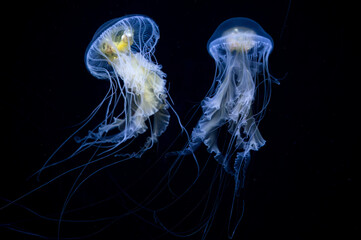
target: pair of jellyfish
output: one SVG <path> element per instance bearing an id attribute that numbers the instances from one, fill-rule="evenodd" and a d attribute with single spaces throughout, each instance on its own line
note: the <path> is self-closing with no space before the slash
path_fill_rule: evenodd
<path id="1" fill-rule="evenodd" d="M 265 32 L 259 24 L 247 18 L 232 18 L 222 23 L 216 30 L 208 42 L 207 47 L 209 53 L 214 59 L 216 63 L 216 74 L 210 90 L 202 103 L 203 114 L 192 133 L 186 148 L 178 152 L 181 155 L 192 153 L 203 143 L 226 172 L 234 176 L 236 183 L 236 189 L 244 186 L 245 171 L 250 160 L 250 152 L 257 150 L 266 143 L 258 129 L 258 125 L 263 116 L 270 97 L 270 85 L 271 79 L 268 68 L 268 58 L 273 46 L 272 38 Z M 168 110 L 170 104 L 167 100 L 168 93 L 166 88 L 165 75 L 161 70 L 161 66 L 154 62 L 154 54 L 155 46 L 159 38 L 159 29 L 155 22 L 149 18 L 144 16 L 135 15 L 112 20 L 103 25 L 96 33 L 86 52 L 85 59 L 86 65 L 91 74 L 97 78 L 110 80 L 109 105 L 105 119 L 95 131 L 90 132 L 83 140 L 83 145 L 102 144 L 110 144 L 117 147 L 145 132 L 149 129 L 150 134 L 141 150 L 130 155 L 140 156 L 156 142 L 159 136 L 166 130 L 170 118 Z M 226 126 L 231 137 L 225 150 L 221 151 L 218 141 L 219 132 L 222 126 Z M 114 111 L 115 107 L 119 103 L 119 98 L 123 98 L 123 111 L 117 115 Z M 112 129 L 116 129 L 115 133 L 108 134 Z M 264 96 L 257 96 L 258 92 Z"/>
<path id="2" fill-rule="evenodd" d="M 268 68 L 268 59 L 273 47 L 272 39 L 259 24 L 248 18 L 231 18 L 220 25 L 208 41 L 207 48 L 210 55 L 214 58 L 216 65 L 215 76 L 207 95 L 201 103 L 203 113 L 190 135 L 182 125 L 179 117 L 172 106 L 172 102 L 166 87 L 166 75 L 162 70 L 154 55 L 156 45 L 159 39 L 159 28 L 152 19 L 141 15 L 131 15 L 109 21 L 101 26 L 96 32 L 86 51 L 85 58 L 86 67 L 95 78 L 108 80 L 110 86 L 106 95 L 99 105 L 86 120 L 81 128 L 85 127 L 103 105 L 105 108 L 105 118 L 84 137 L 75 139 L 81 144 L 72 155 L 58 162 L 51 162 L 59 147 L 38 172 L 70 159 L 77 154 L 93 146 L 103 154 L 103 158 L 110 155 L 123 156 L 127 160 L 140 157 L 156 143 L 169 124 L 170 118 L 169 108 L 173 111 L 181 128 L 187 135 L 187 145 L 175 154 L 181 157 L 192 153 L 196 161 L 195 152 L 203 143 L 207 150 L 222 167 L 225 172 L 233 176 L 235 183 L 235 192 L 244 187 L 246 170 L 250 160 L 251 150 L 256 151 L 265 144 L 258 127 L 270 98 L 270 87 L 272 80 Z M 8 206 L 69 172 L 88 165 L 84 164 L 63 173 L 5 206 Z M 138 149 L 128 151 L 129 147 L 139 135 L 146 135 L 145 140 L 141 145 L 135 144 Z M 228 139 L 220 147 L 219 135 L 226 128 Z M 74 183 L 66 202 L 68 202 L 75 191 L 88 177 L 79 184 Z"/>
<path id="3" fill-rule="evenodd" d="M 220 25 L 208 41 L 207 48 L 210 55 L 214 58 L 216 65 L 215 77 L 208 93 L 201 104 L 203 114 L 191 133 L 188 137 L 188 142 L 184 148 L 176 153 L 179 157 L 191 154 L 196 158 L 194 154 L 199 146 L 204 144 L 207 150 L 222 167 L 225 172 L 233 176 L 235 184 L 235 197 L 238 191 L 244 187 L 247 167 L 250 161 L 251 151 L 256 151 L 266 143 L 257 127 L 264 115 L 266 107 L 270 99 L 270 85 L 272 81 L 268 68 L 268 59 L 273 47 L 273 39 L 254 21 L 247 18 L 231 18 Z M 95 132 L 90 132 L 82 144 L 109 143 L 118 146 L 140 134 L 145 134 L 148 127 L 150 135 L 147 139 L 144 146 L 137 152 L 126 155 L 139 157 L 155 143 L 159 136 L 166 130 L 170 117 L 167 109 L 172 107 L 167 100 L 168 93 L 165 87 L 165 76 L 157 62 L 153 62 L 155 46 L 159 37 L 159 31 L 157 25 L 149 18 L 142 16 L 129 16 L 129 17 L 112 20 L 99 29 L 86 53 L 85 62 L 91 74 L 98 78 L 111 81 L 112 95 L 119 90 L 124 103 L 123 118 L 110 110 L 104 121 Z M 221 148 L 219 137 L 225 127 L 228 137 Z M 116 106 L 118 100 L 115 96 L 109 105 Z M 117 129 L 114 135 L 107 134 L 110 129 Z M 231 210 L 232 215 L 234 203 L 233 199 Z M 237 227 L 242 216 L 236 223 Z M 179 120 L 182 130 L 184 128 Z M 173 108 L 175 115 L 179 118 Z"/>

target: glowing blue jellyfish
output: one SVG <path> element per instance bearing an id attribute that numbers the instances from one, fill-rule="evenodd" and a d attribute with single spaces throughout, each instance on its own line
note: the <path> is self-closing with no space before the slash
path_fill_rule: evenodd
<path id="1" fill-rule="evenodd" d="M 209 53 L 214 59 L 216 63 L 216 69 L 215 78 L 206 98 L 202 102 L 203 115 L 194 129 L 187 149 L 184 153 L 195 151 L 202 142 L 207 146 L 208 152 L 215 154 L 215 158 L 222 166 L 226 172 L 234 176 L 236 184 L 236 190 L 244 187 L 245 172 L 250 160 L 251 149 L 255 151 L 264 145 L 265 141 L 259 131 L 258 127 L 270 98 L 270 89 L 271 79 L 268 68 L 268 58 L 273 46 L 272 38 L 265 32 L 259 24 L 247 18 L 233 18 L 221 23 L 207 43 L 207 48 Z M 221 148 L 219 138 L 223 126 L 226 126 L 230 138 L 223 140 Z"/>
<path id="2" fill-rule="evenodd" d="M 131 15 L 108 21 L 97 30 L 86 51 L 85 58 L 86 67 L 92 75 L 99 79 L 106 79 L 110 85 L 108 92 L 101 102 L 84 122 L 82 126 L 60 145 L 36 173 L 38 177 L 42 171 L 71 159 L 76 155 L 96 145 L 94 153 L 87 163 L 83 163 L 69 169 L 58 175 L 47 182 L 7 204 L 4 208 L 32 193 L 59 178 L 76 170 L 80 170 L 78 178 L 82 175 L 85 168 L 89 165 L 97 162 L 111 155 L 125 156 L 127 157 L 108 164 L 90 173 L 80 184 L 77 179 L 69 193 L 69 197 L 86 180 L 101 170 L 127 160 L 141 157 L 144 152 L 151 148 L 168 126 L 170 117 L 167 108 L 172 108 L 166 99 L 168 93 L 165 87 L 165 79 L 166 74 L 161 71 L 161 66 L 157 64 L 154 56 L 155 46 L 159 38 L 159 29 L 155 22 L 146 16 L 138 15 Z M 56 161 L 51 162 L 59 150 L 75 135 L 90 122 L 103 106 L 105 106 L 105 119 L 92 130 L 83 138 L 76 138 L 80 145 L 70 156 Z M 144 144 L 140 147 L 134 144 L 139 150 L 126 152 L 126 149 L 138 135 L 145 133 L 149 128 L 150 130 Z"/>
<path id="3" fill-rule="evenodd" d="M 168 92 L 165 86 L 166 82 L 165 78 L 166 74 L 161 71 L 161 67 L 157 62 L 154 55 L 155 47 L 160 36 L 157 24 L 150 18 L 140 15 L 130 15 L 108 21 L 97 30 L 85 53 L 85 64 L 90 73 L 97 78 L 106 80 L 110 86 L 106 95 L 100 103 L 83 123 L 81 127 L 77 130 L 49 157 L 40 170 L 35 173 L 39 175 L 44 170 L 74 158 L 74 156 L 94 146 L 94 152 L 85 163 L 74 161 L 77 166 L 71 167 L 42 184 L 12 201 L 8 200 L 4 206 L 0 206 L 0 210 L 4 209 L 39 190 L 58 179 L 74 172 L 77 178 L 73 181 L 62 207 L 59 218 L 54 218 L 41 215 L 23 206 L 24 209 L 30 211 L 44 220 L 58 223 L 58 239 L 60 239 L 60 226 L 62 222 L 89 222 L 85 220 L 68 220 L 63 218 L 70 200 L 83 184 L 90 178 L 99 172 L 118 163 L 135 158 L 140 158 L 144 152 L 151 148 L 168 126 L 170 117 L 168 108 L 172 109 L 182 129 L 184 129 L 177 114 L 167 100 Z M 50 162 L 64 145 L 84 128 L 89 125 L 90 121 L 96 120 L 95 115 L 100 112 L 100 109 L 104 110 L 105 116 L 101 122 L 83 138 L 75 138 L 81 144 L 68 156 L 56 161 Z M 89 165 L 113 155 L 125 157 L 101 165 L 92 170 L 86 169 Z M 149 132 L 145 137 L 145 141 L 141 143 L 134 141 L 137 136 Z M 12 228 L 10 223 L 9 228 L 26 234 L 38 236 L 33 233 Z"/>
<path id="4" fill-rule="evenodd" d="M 87 68 L 92 75 L 99 79 L 104 79 L 109 81 L 110 85 L 110 89 L 103 101 L 108 101 L 107 109 L 104 121 L 94 130 L 89 132 L 88 136 L 80 140 L 83 147 L 91 145 L 105 145 L 111 149 L 114 149 L 120 146 L 128 140 L 136 137 L 140 134 L 144 134 L 149 127 L 151 132 L 144 145 L 138 152 L 133 154 L 135 157 L 139 157 L 156 142 L 159 136 L 164 132 L 168 125 L 169 121 L 168 104 L 166 99 L 167 95 L 167 91 L 165 87 L 165 79 L 166 74 L 161 71 L 161 66 L 156 63 L 154 55 L 155 47 L 159 38 L 159 31 L 158 27 L 154 21 L 148 17 L 137 15 L 132 15 L 108 21 L 98 29 L 89 45 L 85 55 L 85 61 Z M 117 106 L 121 104 L 122 110 L 117 112 Z"/>

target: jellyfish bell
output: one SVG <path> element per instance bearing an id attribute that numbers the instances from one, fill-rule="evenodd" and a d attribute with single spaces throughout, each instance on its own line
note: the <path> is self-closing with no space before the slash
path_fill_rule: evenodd
<path id="1" fill-rule="evenodd" d="M 239 17 L 229 19 L 220 24 L 214 33 L 208 41 L 207 48 L 209 52 L 212 57 L 218 57 L 216 54 L 219 49 L 225 48 L 229 48 L 230 51 L 243 51 L 247 52 L 255 47 L 255 50 L 261 50 L 257 48 L 264 48 L 264 51 L 271 51 L 273 47 L 273 41 L 271 36 L 265 32 L 259 24 L 252 20 L 248 18 Z"/>
<path id="2" fill-rule="evenodd" d="M 254 39 L 255 33 L 253 30 L 242 27 L 236 27 L 229 30 L 225 31 L 223 35 L 225 38 L 226 43 L 230 50 L 231 51 L 247 51 L 254 47 L 255 43 L 253 39 Z"/>
<path id="3" fill-rule="evenodd" d="M 129 15 L 119 18 L 113 19 L 105 23 L 97 30 L 87 48 L 84 60 L 87 68 L 91 74 L 100 79 L 108 79 L 108 76 L 102 74 L 103 68 L 108 69 L 108 63 L 119 57 L 123 53 L 125 54 L 130 52 L 144 54 L 148 60 L 154 55 L 155 47 L 160 37 L 158 25 L 151 19 L 145 16 L 139 15 Z M 110 68 L 109 73 L 114 72 Z"/>
<path id="4" fill-rule="evenodd" d="M 133 43 L 133 39 L 134 35 L 133 31 L 129 29 L 126 29 L 122 31 L 118 31 L 112 38 L 105 38 L 100 45 L 100 49 L 107 59 L 109 64 L 118 58 L 117 52 L 122 53 L 128 52 L 130 51 L 130 47 Z M 120 37 L 118 36 L 116 35 L 120 35 Z"/>

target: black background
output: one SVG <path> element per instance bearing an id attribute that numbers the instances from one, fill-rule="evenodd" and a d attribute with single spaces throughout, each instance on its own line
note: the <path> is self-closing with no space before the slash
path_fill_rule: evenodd
<path id="1" fill-rule="evenodd" d="M 108 20 L 130 14 L 144 14 L 152 18 L 159 26 L 161 35 L 155 54 L 165 73 L 175 108 L 183 122 L 187 121 L 188 111 L 201 102 L 210 87 L 214 73 L 214 61 L 207 53 L 206 42 L 220 23 L 231 17 L 248 17 L 259 23 L 273 38 L 275 46 L 269 60 L 271 75 L 280 79 L 281 85 L 272 85 L 272 97 L 259 130 L 267 141 L 263 148 L 252 155 L 252 161 L 248 171 L 246 189 L 243 196 L 246 200 L 245 214 L 234 239 L 300 239 L 340 237 L 345 240 L 355 238 L 356 224 L 353 219 L 356 203 L 354 163 L 357 157 L 351 154 L 356 144 L 352 138 L 356 131 L 353 125 L 356 109 L 351 106 L 355 101 L 350 89 L 356 88 L 356 81 L 350 77 L 346 64 L 349 60 L 345 53 L 353 50 L 345 40 L 347 20 L 342 17 L 347 13 L 341 5 L 309 1 L 197 1 L 110 1 L 18 2 L 3 8 L 12 13 L 3 36 L 6 63 L 3 80 L 6 87 L 4 92 L 3 135 L 0 198 L 14 199 L 51 178 L 55 173 L 44 173 L 45 177 L 39 182 L 29 176 L 41 167 L 52 153 L 77 127 L 72 127 L 87 117 L 105 95 L 108 86 L 106 82 L 97 80 L 88 73 L 84 65 L 83 56 L 86 48 L 97 28 Z M 13 204 L 0 212 L 2 224 L 0 235 L 2 239 L 38 239 L 42 237 L 55 238 L 57 233 L 57 223 L 40 219 L 23 207 L 28 207 L 43 215 L 57 217 L 76 173 L 72 178 L 64 178 L 19 201 L 22 207 Z M 138 216 L 129 215 L 117 221 L 98 234 L 92 235 L 87 239 L 158 239 L 177 239 L 171 235 L 160 235 L 165 232 L 145 222 L 140 218 L 153 219 L 146 214 Z M 109 192 L 117 192 L 115 185 L 108 183 L 110 174 L 124 175 L 124 179 L 131 179 L 139 174 L 138 168 L 142 161 L 126 167 L 120 164 L 112 170 L 94 178 L 94 186 L 86 185 L 79 195 L 88 204 L 100 200 L 95 197 L 103 186 Z M 227 239 L 227 215 L 229 210 L 221 208 L 206 239 Z M 76 223 L 65 226 L 62 237 L 83 235 L 94 232 L 100 225 L 91 223 L 80 228 Z M 178 132 L 173 114 L 170 129 L 160 139 L 158 148 L 165 147 Z M 104 214 L 94 213 L 97 217 L 124 213 L 120 206 L 111 201 L 102 205 Z M 232 181 L 230 177 L 221 204 L 228 205 L 232 196 Z M 198 199 L 188 197 L 177 206 L 179 213 L 190 204 L 196 204 Z M 208 181 L 217 167 L 216 163 L 210 163 Z M 177 222 L 177 214 L 165 216 L 171 224 Z M 169 166 L 160 164 L 153 174 L 157 175 Z M 29 234 L 24 234 L 11 230 L 17 226 Z M 188 239 L 201 239 L 201 234 L 195 234 Z M 195 123 L 191 122 L 187 128 L 190 132 Z M 136 189 L 142 191 L 150 186 L 145 185 Z M 150 160 L 155 150 L 144 158 Z M 200 159 L 206 159 L 204 148 Z M 65 169 L 59 168 L 57 174 Z"/>

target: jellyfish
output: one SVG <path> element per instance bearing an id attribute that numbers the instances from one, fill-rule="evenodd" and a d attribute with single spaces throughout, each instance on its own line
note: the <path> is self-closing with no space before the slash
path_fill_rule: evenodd
<path id="1" fill-rule="evenodd" d="M 223 197 L 228 175 L 235 180 L 232 200 L 225 206 L 229 208 L 228 225 L 228 237 L 232 239 L 243 217 L 245 206 L 245 187 L 246 171 L 250 162 L 251 152 L 259 150 L 266 142 L 262 136 L 258 127 L 265 114 L 266 108 L 270 100 L 271 82 L 279 82 L 269 74 L 268 60 L 273 47 L 273 40 L 257 22 L 247 18 L 238 17 L 229 19 L 220 24 L 207 43 L 207 50 L 215 61 L 216 68 L 214 78 L 210 89 L 201 104 L 202 114 L 195 126 L 185 146 L 180 151 L 169 154 L 177 156 L 177 161 L 182 162 L 186 155 L 192 154 L 197 163 L 197 175 L 185 192 L 175 195 L 177 200 L 187 194 L 200 194 L 197 198 L 197 203 L 191 211 L 186 213 L 182 221 L 186 219 L 200 219 L 197 224 L 188 230 L 174 231 L 181 223 L 168 227 L 167 221 L 161 219 L 163 209 L 154 212 L 154 218 L 168 232 L 174 235 L 185 237 L 201 232 L 203 240 L 207 236 Z M 201 175 L 208 177 L 205 169 L 211 156 L 219 163 L 211 181 L 207 182 L 202 187 L 205 191 L 204 195 L 200 193 Z M 205 156 L 197 154 L 197 150 L 203 143 L 208 151 Z M 196 213 L 201 208 L 201 217 Z M 174 172 L 179 171 L 178 164 Z M 195 185 L 195 190 L 190 190 Z"/>
<path id="2" fill-rule="evenodd" d="M 220 24 L 209 40 L 207 46 L 208 52 L 214 59 L 216 63 L 216 71 L 212 86 L 207 95 L 201 104 L 203 114 L 193 130 L 188 146 L 182 154 L 193 152 L 204 142 L 209 153 L 213 153 L 216 160 L 226 172 L 234 176 L 236 190 L 244 187 L 245 173 L 250 160 L 251 150 L 256 151 L 264 145 L 265 141 L 257 127 L 264 115 L 265 110 L 270 98 L 270 85 L 273 80 L 269 73 L 268 66 L 268 59 L 273 47 L 273 39 L 262 28 L 259 24 L 252 20 L 247 18 L 238 17 L 229 19 Z M 220 140 L 222 129 L 227 132 L 228 138 Z"/>
<path id="3" fill-rule="evenodd" d="M 108 21 L 97 30 L 86 50 L 84 59 L 87 70 L 96 78 L 107 81 L 109 89 L 101 102 L 83 122 L 80 127 L 59 146 L 47 160 L 40 169 L 33 174 L 39 176 L 42 171 L 67 161 L 76 166 L 60 168 L 60 173 L 22 195 L 13 200 L 3 199 L 7 202 L 0 207 L 0 211 L 12 205 L 17 205 L 46 221 L 58 223 L 58 239 L 60 239 L 60 226 L 62 222 L 75 223 L 90 222 L 87 220 L 67 219 L 63 216 L 73 211 L 66 211 L 70 201 L 81 186 L 96 174 L 119 163 L 135 158 L 139 158 L 156 143 L 168 126 L 170 118 L 169 109 L 174 113 L 182 130 L 188 134 L 181 123 L 178 115 L 167 99 L 168 93 L 166 86 L 165 74 L 154 56 L 155 48 L 160 36 L 157 24 L 151 19 L 142 15 L 130 15 Z M 72 183 L 62 207 L 58 219 L 39 214 L 25 206 L 17 204 L 18 202 L 66 175 L 70 177 L 71 173 L 75 174 L 76 179 Z M 104 112 L 106 116 L 84 137 L 74 137 L 79 144 L 71 154 L 59 160 L 57 154 L 66 144 L 92 121 L 96 121 L 99 112 Z M 89 158 L 84 161 L 68 161 L 73 160 L 75 156 L 92 147 L 95 147 Z M 29 231 L 18 230 L 16 224 L 5 226 L 12 230 L 30 235 L 41 236 Z M 88 170 L 89 165 L 98 163 L 110 156 L 119 156 L 108 163 L 99 164 Z M 140 203 L 132 210 L 133 214 L 145 208 Z M 139 135 L 145 135 L 145 137 L 137 141 Z M 91 220 L 103 222 L 103 218 Z M 126 199 L 131 197 L 124 192 Z M 99 204 L 91 202 L 90 206 Z M 102 227 L 97 233 L 107 227 Z M 122 216 L 115 216 L 115 220 Z M 112 198 L 104 198 L 108 201 Z M 142 139 L 146 140 L 139 144 Z M 130 214 L 125 212 L 124 216 Z M 153 159 L 155 163 L 157 159 Z"/>
<path id="4" fill-rule="evenodd" d="M 164 132 L 168 125 L 170 116 L 168 110 L 167 93 L 165 75 L 154 56 L 155 46 L 159 38 L 159 29 L 155 22 L 146 16 L 132 15 L 111 20 L 102 25 L 96 32 L 86 51 L 85 58 L 86 67 L 95 78 L 107 80 L 110 84 L 110 88 L 103 101 L 108 101 L 107 109 L 104 120 L 94 130 L 89 132 L 87 136 L 78 140 L 83 147 L 95 145 L 106 145 L 111 149 L 115 149 L 129 140 L 134 138 L 150 129 L 150 133 L 140 151 L 128 155 L 139 157 L 156 142 L 159 136 Z M 120 111 L 118 105 L 122 106 Z"/>
<path id="5" fill-rule="evenodd" d="M 142 15 L 130 15 L 111 20 L 103 24 L 96 32 L 86 50 L 84 60 L 88 70 L 95 78 L 106 80 L 109 84 L 109 90 L 101 102 L 83 122 L 81 126 L 61 144 L 45 162 L 41 168 L 31 176 L 37 175 L 39 181 L 39 176 L 42 171 L 71 159 L 76 155 L 94 146 L 97 148 L 87 163 L 83 163 L 69 169 L 4 206 L 4 208 L 12 204 L 65 175 L 80 169 L 84 169 L 90 164 L 95 163 L 111 155 L 126 156 L 126 158 L 106 165 L 88 175 L 86 179 L 98 172 L 117 163 L 134 158 L 139 158 L 158 141 L 158 137 L 167 129 L 170 117 L 168 107 L 174 110 L 167 99 L 168 92 L 165 86 L 166 82 L 166 74 L 161 70 L 162 66 L 158 64 L 154 55 L 155 47 L 160 36 L 157 24 L 151 19 Z M 105 117 L 93 130 L 89 130 L 87 136 L 80 138 L 75 135 L 92 121 L 103 106 Z M 74 137 L 80 146 L 68 156 L 62 159 L 51 162 L 59 151 Z M 137 136 L 145 133 L 150 128 L 150 132 L 141 148 L 135 144 L 138 150 L 131 152 L 123 152 Z M 82 176 L 82 170 L 78 177 Z M 175 111 L 175 115 L 179 118 Z"/>

